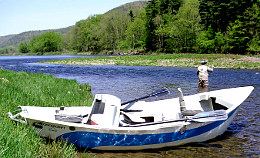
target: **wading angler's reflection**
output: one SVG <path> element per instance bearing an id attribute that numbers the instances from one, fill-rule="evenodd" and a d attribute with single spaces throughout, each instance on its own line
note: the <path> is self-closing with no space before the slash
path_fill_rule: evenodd
<path id="1" fill-rule="evenodd" d="M 198 87 L 198 93 L 209 92 L 211 90 L 207 87 Z"/>

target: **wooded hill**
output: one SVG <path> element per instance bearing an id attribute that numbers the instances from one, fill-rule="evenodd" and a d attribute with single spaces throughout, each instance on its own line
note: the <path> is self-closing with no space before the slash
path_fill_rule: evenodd
<path id="1" fill-rule="evenodd" d="M 0 36 L 0 48 L 6 48 L 0 50 L 0 54 L 4 54 L 10 52 L 12 52 L 11 53 L 16 51 L 14 47 L 16 47 L 21 43 L 28 42 L 30 41 L 35 37 L 39 36 L 47 32 L 48 32 L 52 31 L 61 33 L 61 35 L 65 35 L 70 31 L 73 26 L 69 26 L 69 27 L 58 29 L 41 30 L 35 31 L 31 31 L 23 32 L 19 34 L 3 36 Z M 105 14 L 112 14 L 117 11 L 120 10 L 118 11 L 126 12 L 130 10 L 130 9 L 141 8 L 145 7 L 147 3 L 144 1 L 138 1 L 136 2 L 128 3 L 112 9 L 106 12 Z"/>
<path id="2" fill-rule="evenodd" d="M 5 36 L 0 36 L 0 46 L 3 42 L 7 41 L 11 38 L 15 36 L 16 35 L 9 35 Z"/>
<path id="3" fill-rule="evenodd" d="M 0 36 L 0 48 L 2 48 L 10 46 L 16 47 L 22 42 L 28 42 L 33 38 L 43 34 L 47 32 L 48 32 L 52 31 L 62 33 L 60 34 L 64 35 L 70 31 L 72 27 L 73 26 L 69 26 L 69 27 L 58 29 L 41 30 L 35 31 L 29 31 L 21 33 L 16 35 Z"/>
<path id="4" fill-rule="evenodd" d="M 147 2 L 143 1 L 139 1 L 123 5 L 115 9 L 110 10 L 106 14 L 89 16 L 87 19 L 78 21 L 71 29 L 70 31 L 63 36 L 60 34 L 50 33 L 33 38 L 30 42 L 23 42 L 19 44 L 19 51 L 25 53 L 39 51 L 41 52 L 66 50 L 78 52 L 84 52 L 88 51 L 95 52 L 104 52 L 114 53 L 132 50 L 139 51 L 146 53 L 152 51 L 170 53 L 179 53 L 183 52 L 196 53 L 228 53 L 241 54 L 250 53 L 255 54 L 260 52 L 260 1 L 256 0 L 158 0 L 151 0 Z"/>

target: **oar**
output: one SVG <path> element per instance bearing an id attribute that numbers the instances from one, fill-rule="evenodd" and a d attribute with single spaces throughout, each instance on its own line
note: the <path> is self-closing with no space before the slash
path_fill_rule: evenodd
<path id="1" fill-rule="evenodd" d="M 160 90 L 158 90 L 150 94 L 136 99 L 121 103 L 121 106 L 124 105 L 134 102 L 138 102 L 137 101 L 151 97 L 159 97 L 167 94 L 170 93 L 168 89 L 167 88 L 163 88 Z"/>
<path id="2" fill-rule="evenodd" d="M 225 120 L 229 117 L 228 116 L 225 110 L 215 110 L 217 111 L 203 112 L 199 113 L 191 117 L 186 118 L 182 119 L 172 120 L 168 120 L 155 122 L 141 123 L 142 124 L 129 125 L 123 126 L 126 127 L 134 127 L 143 126 L 159 124 L 175 122 L 186 121 L 192 121 L 201 123 L 206 122 L 211 122 L 216 121 Z"/>
<path id="3" fill-rule="evenodd" d="M 198 122 L 207 122 L 216 121 L 225 120 L 229 117 L 228 116 L 226 112 L 226 110 L 215 110 L 217 111 L 202 112 L 195 115 L 191 117 L 190 118 L 191 121 Z"/>

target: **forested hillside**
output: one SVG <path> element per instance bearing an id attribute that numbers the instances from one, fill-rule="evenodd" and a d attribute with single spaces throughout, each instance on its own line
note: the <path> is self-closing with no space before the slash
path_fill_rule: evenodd
<path id="1" fill-rule="evenodd" d="M 15 35 L 1 36 L 0 39 L 0 48 L 9 47 L 11 46 L 16 47 L 22 42 L 28 42 L 33 38 L 43 34 L 47 32 L 48 32 L 52 31 L 62 33 L 60 34 L 64 35 L 70 31 L 72 27 L 72 26 L 68 27 L 59 29 L 41 30 L 37 31 L 31 31 L 25 32 Z M 1 41 L 2 38 L 2 43 Z"/>
<path id="2" fill-rule="evenodd" d="M 0 46 L 3 42 L 7 41 L 14 36 L 16 35 L 8 35 L 6 36 L 0 36 Z"/>
<path id="3" fill-rule="evenodd" d="M 109 53 L 126 52 L 134 50 L 144 53 L 151 52 L 180 53 L 227 53 L 240 54 L 251 53 L 253 54 L 260 53 L 260 1 L 256 0 L 158 0 L 152 0 L 148 1 L 138 1 L 126 4 L 113 9 L 102 15 L 93 15 L 84 20 L 79 21 L 72 27 L 70 31 L 63 36 L 60 34 L 50 34 L 42 36 L 29 42 L 23 42 L 18 46 L 19 51 L 24 53 L 28 52 L 43 51 L 53 51 L 50 47 L 59 49 L 54 51 L 67 50 L 78 52 L 105 52 Z"/>
<path id="4" fill-rule="evenodd" d="M 113 52 L 132 49 L 137 49 L 141 51 L 147 52 L 151 51 L 176 53 L 180 52 L 201 53 L 232 53 L 236 54 L 255 53 L 260 53 L 260 39 L 259 35 L 260 19 L 259 1 L 255 0 L 232 0 L 228 1 L 224 0 L 150 0 L 145 8 L 138 8 L 127 10 L 123 9 L 114 11 L 113 14 L 96 15 L 89 17 L 85 20 L 79 21 L 64 38 L 65 48 L 72 51 L 113 51 Z"/>

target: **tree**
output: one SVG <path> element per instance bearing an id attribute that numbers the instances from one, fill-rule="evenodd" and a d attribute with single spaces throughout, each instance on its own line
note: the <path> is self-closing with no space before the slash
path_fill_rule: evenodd
<path id="1" fill-rule="evenodd" d="M 206 31 L 210 26 L 212 28 L 214 32 L 217 32 L 226 33 L 228 29 L 229 24 L 231 23 L 235 23 L 236 20 L 244 21 L 244 13 L 246 9 L 252 7 L 253 3 L 257 3 L 257 0 L 228 0 L 230 1 L 222 0 L 201 0 L 200 2 L 200 6 L 199 6 L 201 18 L 201 22 L 202 23 Z"/>
<path id="2" fill-rule="evenodd" d="M 28 53 L 29 51 L 29 47 L 27 42 L 21 42 L 18 46 L 18 51 L 21 53 Z"/>
<path id="3" fill-rule="evenodd" d="M 33 38 L 30 42 L 30 47 L 32 52 L 50 52 L 61 51 L 62 46 L 63 38 L 61 34 L 53 31 L 49 32 L 46 32 L 46 33 L 39 36 Z"/>
<path id="4" fill-rule="evenodd" d="M 153 51 L 156 50 L 156 40 L 155 34 L 156 26 L 154 22 L 154 18 L 157 16 L 159 8 L 159 0 L 150 0 L 148 4 L 146 8 L 145 7 L 146 15 L 146 20 L 145 24 L 146 32 L 146 37 L 145 42 L 146 46 L 145 47 L 149 50 Z"/>
<path id="5" fill-rule="evenodd" d="M 177 47 L 182 48 L 181 52 L 191 52 L 195 50 L 197 37 L 201 30 L 201 27 L 199 23 L 200 22 L 199 7 L 199 1 L 197 0 L 185 0 L 183 4 L 179 9 L 178 13 L 173 17 L 172 21 L 168 24 L 169 32 L 170 36 L 175 38 L 174 39 L 177 43 Z"/>
<path id="6" fill-rule="evenodd" d="M 229 49 L 231 53 L 241 54 L 245 54 L 246 52 L 247 47 L 247 43 L 248 43 L 250 39 L 249 38 L 246 34 L 246 29 L 244 27 L 242 22 L 238 20 L 231 24 L 230 25 L 228 29 L 228 33 L 229 41 L 228 39 Z"/>
<path id="7" fill-rule="evenodd" d="M 143 11 L 138 15 L 130 25 L 127 30 L 127 34 L 128 36 L 127 40 L 132 44 L 130 44 L 134 50 L 136 47 L 140 47 L 143 48 L 144 46 L 145 40 L 144 42 L 145 34 L 144 32 L 145 28 L 145 21 L 144 23 L 145 17 L 145 12 Z"/>
<path id="8" fill-rule="evenodd" d="M 170 38 L 165 34 L 165 28 L 163 27 L 167 27 L 166 24 L 168 23 L 172 16 L 176 15 L 176 14 L 179 9 L 179 8 L 183 2 L 183 0 L 151 0 L 145 9 L 146 13 L 146 41 L 145 39 L 146 47 L 147 49 L 153 51 L 160 49 L 159 50 L 163 49 L 164 50 L 166 45 L 164 44 L 166 39 Z"/>
<path id="9" fill-rule="evenodd" d="M 134 21 L 135 17 L 133 13 L 133 12 L 132 8 L 129 12 L 129 15 L 132 23 Z"/>
<path id="10" fill-rule="evenodd" d="M 245 12 L 245 21 L 244 19 L 245 26 L 248 36 L 250 39 L 250 40 L 247 44 L 247 51 L 251 53 L 259 53 L 260 51 L 260 15 L 260 8 L 258 3 L 255 3 L 252 7 L 247 9 Z"/>

